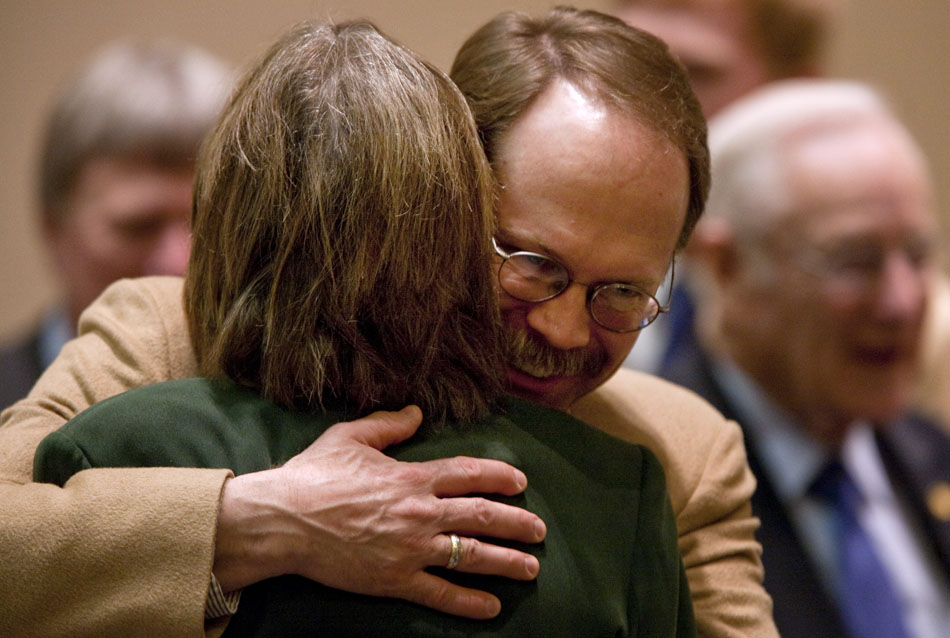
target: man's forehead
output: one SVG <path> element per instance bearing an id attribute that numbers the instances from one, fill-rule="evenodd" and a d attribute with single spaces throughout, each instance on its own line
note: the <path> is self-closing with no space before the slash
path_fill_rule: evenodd
<path id="1" fill-rule="evenodd" d="M 799 207 L 803 209 L 821 208 L 842 210 L 881 207 L 899 210 L 907 206 L 930 208 L 931 189 L 924 159 L 909 137 L 900 129 L 887 123 L 859 122 L 852 124 L 845 123 L 803 132 L 783 145 L 785 173 L 790 191 L 799 195 Z"/>
<path id="2" fill-rule="evenodd" d="M 593 90 L 559 78 L 551 83 L 515 121 L 499 140 L 495 160 L 496 175 L 502 183 L 513 165 L 529 165 L 551 160 L 575 163 L 579 172 L 597 170 L 596 162 L 613 167 L 661 147 L 663 151 L 684 154 L 665 134 L 636 116 L 608 103 Z"/>

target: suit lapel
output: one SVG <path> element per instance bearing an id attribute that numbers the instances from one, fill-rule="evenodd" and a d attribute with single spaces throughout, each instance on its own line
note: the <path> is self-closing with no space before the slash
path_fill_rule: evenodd
<path id="1" fill-rule="evenodd" d="M 913 416 L 876 431 L 876 439 L 884 465 L 892 485 L 899 496 L 911 511 L 944 573 L 950 573 L 950 520 L 945 499 L 950 488 L 950 439 L 938 426 L 920 416 Z"/>
<path id="2" fill-rule="evenodd" d="M 783 638 L 845 637 L 846 633 L 841 625 L 835 605 L 827 593 L 786 512 L 763 468 L 756 450 L 756 443 L 749 430 L 743 428 L 749 465 L 757 480 L 757 487 L 752 499 L 753 513 L 760 518 L 761 524 L 756 537 L 763 546 L 764 586 L 773 599 L 775 622 Z M 728 418 L 738 421 L 737 410 L 730 403 L 713 375 L 711 359 L 695 344 L 690 348 L 681 347 L 666 363 L 660 374 L 667 379 L 691 389 L 701 395 Z"/>

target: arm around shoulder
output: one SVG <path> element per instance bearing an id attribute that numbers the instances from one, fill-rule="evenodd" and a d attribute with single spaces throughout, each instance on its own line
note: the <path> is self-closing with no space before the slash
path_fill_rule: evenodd
<path id="1" fill-rule="evenodd" d="M 162 469 L 94 469 L 80 472 L 62 488 L 48 484 L 0 485 L 0 506 L 5 512 L 0 530 L 0 617 L 4 628 L 17 636 L 92 636 L 115 635 L 160 636 L 193 634 L 203 629 L 205 602 L 213 557 L 218 498 L 228 470 Z"/>
<path id="2" fill-rule="evenodd" d="M 129 388 L 169 378 L 177 372 L 188 373 L 190 347 L 180 302 L 181 280 L 164 278 L 116 283 L 83 315 L 81 336 L 70 343 L 27 397 L 4 412 L 0 432 L 0 539 L 0 614 L 4 628 L 20 636 L 178 635 L 203 629 L 205 600 L 213 557 L 217 509 L 227 470 L 161 469 L 84 470 L 62 487 L 31 482 L 33 453 L 42 439 L 88 405 Z M 164 310 L 177 308 L 180 319 L 161 315 Z M 185 343 L 168 344 L 184 337 Z"/>
<path id="3" fill-rule="evenodd" d="M 197 368 L 189 339 L 181 300 L 182 279 L 172 277 L 157 277 L 137 280 L 123 280 L 112 285 L 81 315 L 79 336 L 68 343 L 57 358 L 39 379 L 27 397 L 5 410 L 0 417 L 0 480 L 23 483 L 30 481 L 34 449 L 46 435 L 62 426 L 65 422 L 92 404 L 129 389 L 174 378 L 197 375 Z"/>

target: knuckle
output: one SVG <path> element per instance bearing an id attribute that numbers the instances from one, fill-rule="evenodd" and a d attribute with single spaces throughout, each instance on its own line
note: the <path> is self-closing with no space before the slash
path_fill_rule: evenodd
<path id="1" fill-rule="evenodd" d="M 393 481 L 398 484 L 411 486 L 416 488 L 422 485 L 427 485 L 431 479 L 431 473 L 424 464 L 404 462 L 399 462 L 394 466 L 393 473 Z"/>
<path id="2" fill-rule="evenodd" d="M 472 514 L 475 520 L 481 527 L 486 528 L 490 526 L 495 522 L 494 509 L 497 504 L 484 498 L 473 498 L 471 503 L 472 507 Z"/>
<path id="3" fill-rule="evenodd" d="M 440 579 L 432 587 L 427 590 L 423 596 L 423 603 L 427 606 L 439 609 L 444 609 L 450 606 L 453 599 L 453 590 L 450 584 L 446 581 Z"/>
<path id="4" fill-rule="evenodd" d="M 426 524 L 438 519 L 438 510 L 435 502 L 426 499 L 414 498 L 406 498 L 399 502 L 390 509 L 390 514 L 394 517 L 417 525 Z"/>
<path id="5" fill-rule="evenodd" d="M 461 562 L 470 568 L 479 566 L 484 559 L 483 552 L 484 546 L 480 540 L 473 538 L 465 538 L 463 541 L 463 552 Z"/>
<path id="6" fill-rule="evenodd" d="M 379 595 L 390 597 L 394 597 L 400 594 L 405 588 L 405 584 L 404 580 L 388 570 L 378 570 L 374 578 L 375 588 L 375 592 Z"/>
<path id="7" fill-rule="evenodd" d="M 455 461 L 458 468 L 467 479 L 472 482 L 476 482 L 483 478 L 484 475 L 483 460 L 477 459 L 470 457 L 456 457 Z"/>

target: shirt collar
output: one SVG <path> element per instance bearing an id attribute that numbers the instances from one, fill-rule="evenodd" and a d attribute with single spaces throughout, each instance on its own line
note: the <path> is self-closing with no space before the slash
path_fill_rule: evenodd
<path id="1" fill-rule="evenodd" d="M 67 314 L 63 308 L 57 308 L 46 315 L 41 323 L 37 346 L 41 364 L 44 369 L 50 365 L 57 356 L 64 345 L 75 336 L 75 329 L 71 324 Z"/>
<path id="2" fill-rule="evenodd" d="M 771 480 L 780 499 L 787 502 L 795 501 L 805 496 L 810 486 L 827 463 L 831 456 L 829 450 L 802 431 L 788 413 L 769 399 L 753 380 L 728 359 L 718 358 L 713 361 L 713 374 L 727 398 L 737 411 L 741 425 L 751 436 L 751 444 L 755 446 L 765 471 Z"/>

